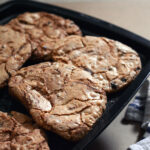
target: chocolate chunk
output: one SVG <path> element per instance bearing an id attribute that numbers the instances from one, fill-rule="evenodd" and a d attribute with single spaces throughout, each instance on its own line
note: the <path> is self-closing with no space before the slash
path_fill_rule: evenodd
<path id="1" fill-rule="evenodd" d="M 117 89 L 118 87 L 115 83 L 111 83 L 112 90 L 113 89 Z"/>
<path id="2" fill-rule="evenodd" d="M 126 82 L 128 80 L 125 78 L 121 78 L 121 80 L 122 82 Z"/>
<path id="3" fill-rule="evenodd" d="M 138 67 L 136 69 L 137 71 L 141 69 L 142 68 Z"/>
<path id="4" fill-rule="evenodd" d="M 51 24 L 50 20 L 49 22 L 48 20 L 48 25 Z"/>
<path id="5" fill-rule="evenodd" d="M 125 53 L 123 53 L 119 54 L 120 57 L 125 55 L 123 54 Z"/>
<path id="6" fill-rule="evenodd" d="M 88 68 L 85 67 L 84 70 L 92 74 L 93 74 L 92 70 Z"/>

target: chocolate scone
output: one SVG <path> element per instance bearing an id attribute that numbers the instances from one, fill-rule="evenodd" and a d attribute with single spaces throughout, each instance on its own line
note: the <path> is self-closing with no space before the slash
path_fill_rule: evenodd
<path id="1" fill-rule="evenodd" d="M 52 58 L 55 61 L 60 61 L 68 63 L 72 63 L 76 66 L 88 72 L 94 77 L 100 81 L 98 82 L 102 85 L 101 86 L 105 91 L 110 92 L 116 91 L 128 84 L 130 82 L 137 76 L 141 69 L 141 63 L 140 58 L 136 52 L 131 48 L 117 41 L 111 40 L 107 38 L 101 37 L 97 37 L 87 36 L 83 37 L 77 36 L 70 36 L 60 40 L 55 40 L 46 44 L 47 48 L 49 44 L 52 49 L 53 49 Z"/>
<path id="2" fill-rule="evenodd" d="M 30 150 L 50 150 L 43 130 L 39 129 L 39 128 L 30 118 L 23 114 L 13 111 L 9 114 L 5 113 L 0 111 L 0 150 Z"/>
<path id="3" fill-rule="evenodd" d="M 35 51 L 33 53 L 32 58 L 35 60 L 43 60 L 43 58 L 49 60 L 49 57 L 46 56 L 50 56 L 50 49 L 47 50 L 47 46 L 43 47 L 44 42 L 48 42 L 52 39 L 58 39 L 63 38 L 69 35 L 81 35 L 81 32 L 78 26 L 72 21 L 56 15 L 44 12 L 37 12 L 33 13 L 27 12 L 25 13 L 20 15 L 16 18 L 11 20 L 8 24 L 16 30 L 28 34 L 32 43 L 32 47 Z"/>
<path id="4" fill-rule="evenodd" d="M 54 132 L 66 139 L 75 141 L 81 139 L 92 127 L 98 118 L 100 118 L 104 110 L 107 99 L 104 91 L 100 89 L 99 85 L 97 80 L 95 79 L 87 72 L 70 64 L 59 63 L 57 62 L 51 64 L 50 62 L 46 62 L 40 64 L 27 67 L 22 69 L 18 71 L 16 75 L 11 78 L 9 84 L 9 89 L 12 95 L 19 99 L 29 111 L 32 116 L 37 123 L 41 126 L 46 129 Z"/>
<path id="5" fill-rule="evenodd" d="M 8 78 L 9 80 L 10 75 L 14 74 L 27 60 L 31 55 L 31 45 L 28 40 L 28 37 L 23 33 L 21 33 L 13 29 L 9 26 L 5 25 L 7 26 L 0 26 L 0 87 L 2 87 L 6 85 L 7 83 Z"/>

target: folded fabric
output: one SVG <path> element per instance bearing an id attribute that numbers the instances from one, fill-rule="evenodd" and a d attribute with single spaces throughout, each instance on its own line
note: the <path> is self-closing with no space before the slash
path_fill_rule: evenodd
<path id="1" fill-rule="evenodd" d="M 150 150 L 150 136 L 140 141 L 135 144 L 131 145 L 129 148 L 129 150 Z"/>
<path id="2" fill-rule="evenodd" d="M 150 123 L 148 123 L 146 130 L 143 136 L 143 138 L 145 138 L 149 136 L 150 136 Z"/>
<path id="3" fill-rule="evenodd" d="M 140 141 L 135 144 L 131 145 L 129 148 L 129 150 L 150 150 L 150 79 L 149 79 L 147 80 L 146 80 L 139 92 L 137 94 L 135 98 L 131 104 L 129 104 L 129 105 L 126 112 L 125 117 L 126 120 L 138 121 L 142 123 L 141 128 L 145 130 L 145 132 L 143 136 L 144 139 Z"/>
<path id="4" fill-rule="evenodd" d="M 142 122 L 143 120 L 145 105 L 146 100 L 148 92 L 149 81 L 147 80 L 146 80 L 141 88 L 137 94 L 135 98 L 132 103 L 129 104 L 125 114 L 125 117 L 123 117 L 127 120 L 134 121 Z"/>
<path id="5" fill-rule="evenodd" d="M 141 127 L 146 130 L 149 130 L 150 128 L 150 80 L 147 80 L 148 84 L 148 89 L 147 90 L 148 92 L 147 93 L 145 107 L 144 116 L 143 120 L 142 125 Z"/>

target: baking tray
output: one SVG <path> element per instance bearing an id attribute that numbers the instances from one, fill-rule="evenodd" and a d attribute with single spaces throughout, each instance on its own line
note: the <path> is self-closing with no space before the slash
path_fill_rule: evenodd
<path id="1" fill-rule="evenodd" d="M 147 40 L 139 36 L 121 28 L 104 21 L 95 18 L 84 14 L 59 7 L 32 1 L 26 1 L 23 0 L 19 1 L 11 1 L 1 5 L 0 8 L 0 24 L 4 24 L 19 14 L 28 11 L 34 12 L 39 11 L 45 11 L 50 13 L 54 13 L 67 18 L 74 20 L 77 25 L 79 25 L 84 35 L 105 36 L 124 43 L 136 50 L 139 54 L 142 61 L 142 71 L 132 83 L 122 90 L 114 94 L 108 95 L 108 100 L 107 107 L 104 113 L 100 119 L 96 123 L 91 131 L 81 140 L 75 143 L 71 142 L 65 140 L 53 133 L 46 131 L 48 138 L 49 144 L 52 150 L 79 150 L 86 149 L 89 144 L 105 129 L 120 112 L 131 99 L 135 94 L 149 74 L 150 70 L 150 41 Z M 6 87 L 0 91 L 0 110 L 7 112 L 14 110 L 24 113 L 28 114 L 24 107 L 14 99 L 11 98 L 8 93 L 8 88 Z M 30 65 L 30 62 L 26 63 Z"/>

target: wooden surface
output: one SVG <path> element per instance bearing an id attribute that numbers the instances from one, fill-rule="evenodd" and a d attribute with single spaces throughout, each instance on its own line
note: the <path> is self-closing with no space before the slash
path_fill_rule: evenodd
<path id="1" fill-rule="evenodd" d="M 44 0 L 42 1 L 44 2 L 48 3 L 52 3 L 56 5 L 75 10 L 88 14 L 112 23 L 122 27 L 140 35 L 148 39 L 150 39 L 150 6 L 150 1 L 148 0 L 94 0 L 84 0 L 80 2 L 79 0 Z M 122 121 L 126 107 L 120 114 L 104 131 L 88 148 L 88 150 L 125 150 L 131 144 L 132 144 L 138 140 L 139 133 L 137 125 L 125 124 L 122 123 Z M 0 0 L 0 3 L 5 2 L 5 0 Z M 39 2 L 43 0 L 38 0 Z"/>

